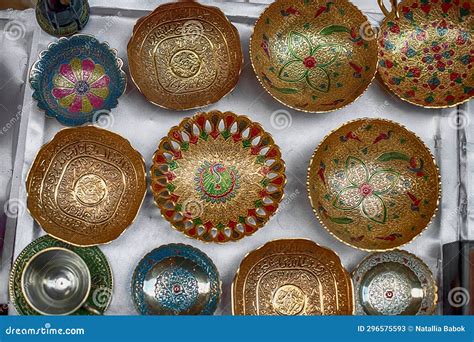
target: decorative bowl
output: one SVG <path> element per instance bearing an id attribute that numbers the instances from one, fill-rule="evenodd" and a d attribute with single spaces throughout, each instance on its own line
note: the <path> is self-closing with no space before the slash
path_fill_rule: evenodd
<path id="1" fill-rule="evenodd" d="M 85 305 L 70 314 L 73 315 L 101 315 L 106 311 L 112 299 L 113 287 L 113 279 L 110 267 L 106 258 L 99 248 L 95 247 L 82 248 L 73 246 L 46 235 L 35 240 L 26 247 L 19 255 L 15 261 L 10 273 L 9 286 L 9 295 L 15 308 L 20 315 L 41 315 L 29 305 L 24 293 L 22 286 L 22 276 L 27 265 L 36 256 L 43 251 L 54 248 L 66 249 L 71 251 L 80 256 L 87 266 L 90 272 L 91 286 Z"/>
<path id="2" fill-rule="evenodd" d="M 161 5 L 149 15 L 138 20 L 128 45 L 128 55 L 130 71 L 133 81 L 137 87 L 150 102 L 167 109 L 182 110 L 196 108 L 215 103 L 234 88 L 240 75 L 243 59 L 238 31 L 218 8 L 206 6 L 193 2 L 179 2 Z"/>
<path id="3" fill-rule="evenodd" d="M 269 242 L 246 256 L 241 263 L 232 285 L 232 307 L 234 315 L 351 315 L 353 310 L 353 296 L 351 279 L 343 267 L 338 256 L 331 250 L 321 247 L 311 241 L 302 239 L 284 239 Z"/>
<path id="4" fill-rule="evenodd" d="M 36 6 L 36 19 L 40 27 L 46 32 L 51 35 L 58 36 L 69 36 L 83 29 L 89 20 L 90 12 L 90 8 L 87 0 L 76 0 L 72 1 L 68 4 L 64 1 L 60 1 L 38 0 Z"/>
<path id="5" fill-rule="evenodd" d="M 400 250 L 395 250 L 387 252 L 374 253 L 365 258 L 353 273 L 352 277 L 354 286 L 355 310 L 355 315 L 429 315 L 435 312 L 437 300 L 437 286 L 432 274 L 427 265 L 413 254 Z"/>
<path id="6" fill-rule="evenodd" d="M 340 241 L 359 249 L 371 251 L 392 249 L 409 242 L 422 232 L 429 224 L 437 209 L 440 195 L 440 176 L 434 158 L 427 147 L 416 135 L 397 123 L 386 120 L 365 118 L 352 121 L 345 124 L 325 137 L 314 153 L 308 170 L 308 186 L 309 196 L 314 212 L 323 226 Z"/>
<path id="7" fill-rule="evenodd" d="M 117 238 L 135 219 L 144 198 L 146 190 L 146 177 L 144 161 L 140 153 L 133 149 L 128 141 L 115 133 L 92 126 L 65 129 L 56 134 L 52 141 L 41 148 L 30 170 L 26 184 L 28 196 L 27 206 L 33 217 L 47 233 L 59 239 L 78 246 L 89 246 L 107 243 Z"/>
<path id="8" fill-rule="evenodd" d="M 331 1 L 321 0 L 310 1 L 294 0 L 280 0 L 274 2 L 265 10 L 256 23 L 250 45 L 250 57 L 256 75 L 262 85 L 271 96 L 288 107 L 307 112 L 326 112 L 335 110 L 347 105 L 357 99 L 371 83 L 375 75 L 377 62 L 377 44 L 374 38 L 375 34 L 368 20 L 359 9 L 347 0 L 335 0 Z"/>
<path id="9" fill-rule="evenodd" d="M 184 119 L 179 125 L 172 128 L 166 137 L 162 139 L 154 156 L 151 172 L 151 187 L 156 203 L 161 210 L 162 215 L 178 230 L 190 237 L 209 242 L 220 242 L 235 241 L 252 234 L 265 224 L 276 211 L 283 196 L 283 191 L 286 181 L 284 164 L 279 147 L 275 144 L 272 137 L 257 123 L 244 116 L 239 116 L 233 113 L 213 111 L 208 113 L 200 113 L 191 118 Z"/>
<path id="10" fill-rule="evenodd" d="M 47 50 L 43 51 L 33 66 L 30 73 L 30 83 L 33 90 L 33 97 L 38 103 L 38 107 L 46 112 L 46 116 L 55 118 L 61 123 L 68 126 L 76 126 L 95 121 L 103 114 L 108 114 L 111 109 L 117 106 L 119 97 L 126 91 L 126 74 L 121 70 L 123 63 L 117 56 L 115 50 L 111 50 L 107 43 L 100 43 L 94 37 L 80 34 L 67 38 L 61 38 L 57 41 L 50 44 Z"/>
<path id="11" fill-rule="evenodd" d="M 395 0 L 390 14 L 381 2 L 381 7 L 386 16 L 382 24 L 378 41 L 379 45 L 379 56 L 378 71 L 381 78 L 386 85 L 395 95 L 412 104 L 428 108 L 437 108 L 452 107 L 469 100 L 474 96 L 474 50 L 472 46 L 472 27 L 474 27 L 474 17 L 471 12 L 472 1 L 466 0 L 455 1 L 421 0 L 404 0 L 397 7 Z"/>
<path id="12" fill-rule="evenodd" d="M 134 272 L 131 284 L 132 297 L 137 311 L 143 315 L 212 315 L 216 309 L 220 299 L 221 292 L 221 284 L 216 266 L 208 256 L 201 251 L 191 246 L 182 244 L 168 244 L 155 249 L 146 255 L 139 263 Z"/>

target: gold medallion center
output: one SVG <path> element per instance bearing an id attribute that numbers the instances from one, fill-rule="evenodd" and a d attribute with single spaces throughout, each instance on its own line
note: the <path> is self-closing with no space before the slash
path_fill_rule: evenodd
<path id="1" fill-rule="evenodd" d="M 199 72 L 201 65 L 201 60 L 199 56 L 194 52 L 190 50 L 180 50 L 171 57 L 170 64 L 171 69 L 176 76 L 183 78 L 189 78 L 195 76 Z"/>
<path id="2" fill-rule="evenodd" d="M 272 303 L 274 308 L 276 312 L 282 315 L 296 315 L 300 314 L 303 310 L 305 306 L 306 300 L 306 296 L 302 289 L 295 285 L 290 284 L 286 284 L 278 288 L 275 292 Z"/>
<path id="3" fill-rule="evenodd" d="M 105 197 L 107 193 L 107 186 L 104 180 L 100 177 L 96 175 L 92 174 L 87 174 L 80 177 L 75 186 L 75 193 L 76 197 L 79 201 L 85 205 L 95 205 L 102 201 Z"/>

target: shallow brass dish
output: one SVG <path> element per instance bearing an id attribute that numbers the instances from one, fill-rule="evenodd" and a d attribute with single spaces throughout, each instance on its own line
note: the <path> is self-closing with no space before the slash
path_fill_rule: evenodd
<path id="1" fill-rule="evenodd" d="M 354 287 L 355 305 L 355 314 L 360 315 L 429 315 L 435 312 L 437 300 L 437 288 L 435 280 L 428 266 L 413 254 L 400 250 L 371 254 L 361 262 L 352 275 Z"/>
<path id="2" fill-rule="evenodd" d="M 390 90 L 401 99 L 416 105 L 428 108 L 440 108 L 456 106 L 468 100 L 474 96 L 474 51 L 472 45 L 472 29 L 474 25 L 474 17 L 471 12 L 472 2 L 468 0 L 452 1 L 416 0 L 403 0 L 397 7 L 396 1 L 392 1 L 392 12 L 388 13 L 382 2 L 381 7 L 386 16 L 382 24 L 379 39 L 379 58 L 378 71 L 381 78 Z"/>
<path id="3" fill-rule="evenodd" d="M 270 95 L 288 107 L 309 112 L 324 112 L 336 110 L 354 101 L 362 94 L 372 81 L 376 72 L 377 56 L 377 45 L 374 32 L 368 20 L 359 9 L 347 0 L 328 1 L 324 0 L 307 1 L 297 0 L 280 0 L 273 3 L 265 10 L 256 23 L 250 45 L 250 57 L 257 78 Z"/>
<path id="4" fill-rule="evenodd" d="M 128 45 L 128 55 L 130 71 L 133 82 L 149 101 L 159 106 L 170 109 L 181 110 L 196 108 L 215 103 L 234 88 L 240 75 L 243 59 L 238 31 L 218 8 L 207 6 L 192 2 L 179 2 L 161 5 L 149 15 L 137 21 Z"/>
<path id="5" fill-rule="evenodd" d="M 52 140 L 41 148 L 30 170 L 26 184 L 28 196 L 28 208 L 34 218 L 47 233 L 59 239 L 78 246 L 89 246 L 107 243 L 117 238 L 134 220 L 145 196 L 146 188 L 145 164 L 143 158 L 130 144 L 127 140 L 112 132 L 91 126 L 61 130 Z"/>
<path id="6" fill-rule="evenodd" d="M 138 312 L 143 315 L 212 315 L 219 304 L 221 293 L 221 284 L 217 268 L 209 257 L 201 251 L 191 246 L 182 244 L 168 244 L 155 249 L 146 255 L 139 263 L 135 269 L 131 284 L 132 298 Z"/>
<path id="7" fill-rule="evenodd" d="M 22 288 L 22 276 L 25 268 L 32 258 L 36 256 L 39 252 L 52 248 L 65 248 L 70 250 L 80 256 L 87 265 L 91 276 L 91 288 L 85 305 L 70 315 L 101 315 L 106 311 L 112 299 L 113 289 L 113 276 L 107 259 L 98 247 L 91 247 L 85 248 L 73 246 L 47 235 L 39 238 L 30 243 L 18 256 L 13 265 L 10 273 L 9 284 L 9 296 L 15 308 L 20 315 L 39 315 L 40 313 L 36 311 L 29 305 Z"/>
<path id="8" fill-rule="evenodd" d="M 179 125 L 172 128 L 166 137 L 162 139 L 154 156 L 151 172 L 151 188 L 156 202 L 163 216 L 178 230 L 190 237 L 209 242 L 226 242 L 232 240 L 238 240 L 253 233 L 263 226 L 276 211 L 283 195 L 283 189 L 286 181 L 284 164 L 279 147 L 274 142 L 272 137 L 257 123 L 244 116 L 239 116 L 233 113 L 213 111 L 208 113 L 200 113 L 191 118 L 184 119 Z"/>
<path id="9" fill-rule="evenodd" d="M 232 309 L 234 315 L 351 315 L 353 310 L 353 296 L 351 279 L 343 267 L 338 256 L 331 250 L 321 247 L 309 240 L 299 239 L 285 239 L 269 242 L 247 255 L 241 263 L 232 285 Z"/>
<path id="10" fill-rule="evenodd" d="M 440 177 L 434 158 L 427 147 L 416 135 L 397 123 L 386 120 L 365 118 L 352 121 L 345 124 L 325 137 L 314 153 L 308 170 L 308 191 L 313 210 L 323 226 L 338 239 L 347 244 L 363 250 L 388 250 L 410 242 L 428 226 L 437 209 L 440 195 Z"/>

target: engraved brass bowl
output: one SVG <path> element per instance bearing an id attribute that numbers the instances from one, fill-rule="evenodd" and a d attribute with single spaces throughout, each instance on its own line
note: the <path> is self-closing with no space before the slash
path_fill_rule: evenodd
<path id="1" fill-rule="evenodd" d="M 172 128 L 166 137 L 162 139 L 154 156 L 151 172 L 151 187 L 155 200 L 164 218 L 170 222 L 173 227 L 190 237 L 209 242 L 224 242 L 238 240 L 255 232 L 266 223 L 276 211 L 283 196 L 283 190 L 286 182 L 285 167 L 280 150 L 269 133 L 265 132 L 261 125 L 244 116 L 239 116 L 233 113 L 213 111 L 208 113 L 199 113 L 193 117 L 184 119 L 179 125 Z"/>
<path id="2" fill-rule="evenodd" d="M 386 17 L 381 25 L 379 39 L 379 54 L 378 73 L 385 84 L 395 95 L 412 104 L 428 108 L 439 108 L 452 107 L 469 100 L 474 96 L 474 50 L 472 44 L 472 29 L 474 25 L 474 17 L 471 12 L 473 3 L 469 0 L 449 1 L 425 0 L 405 0 L 397 5 L 397 1 L 392 1 L 392 10 L 390 14 L 381 1 L 379 2 Z"/>
<path id="3" fill-rule="evenodd" d="M 299 239 L 285 239 L 269 242 L 246 256 L 241 263 L 232 285 L 232 309 L 234 315 L 351 315 L 353 311 L 353 296 L 351 279 L 343 267 L 338 256 L 331 250 L 321 247 L 309 240 Z"/>
<path id="4" fill-rule="evenodd" d="M 90 274 L 90 290 L 87 298 L 85 304 L 78 309 L 73 311 L 70 315 L 102 315 L 107 309 L 112 299 L 113 289 L 113 278 L 109 264 L 105 256 L 98 247 L 90 247 L 84 248 L 71 245 L 47 235 L 37 239 L 32 242 L 20 252 L 11 269 L 9 281 L 9 296 L 17 312 L 21 315 L 41 315 L 28 303 L 22 283 L 22 277 L 27 266 L 37 255 L 45 251 L 53 249 L 67 249 L 79 256 L 86 264 Z M 40 285 L 46 286 L 49 284 L 41 283 L 43 284 L 36 283 L 28 286 L 40 287 Z M 51 303 L 51 307 L 55 306 L 58 303 Z"/>
<path id="5" fill-rule="evenodd" d="M 155 249 L 146 255 L 139 263 L 134 272 L 131 284 L 132 297 L 137 311 L 143 315 L 212 315 L 219 304 L 221 292 L 221 284 L 217 268 L 209 257 L 201 251 L 191 246 L 182 244 L 168 244 Z"/>
<path id="6" fill-rule="evenodd" d="M 30 170 L 26 184 L 28 196 L 27 206 L 33 217 L 47 233 L 59 239 L 78 246 L 89 246 L 107 243 L 117 238 L 135 219 L 144 198 L 146 190 L 146 177 L 144 160 L 128 141 L 117 134 L 92 126 L 87 126 L 61 130 L 52 140 L 41 148 Z"/>
<path id="7" fill-rule="evenodd" d="M 435 312 L 437 301 L 437 288 L 435 280 L 428 266 L 413 254 L 400 250 L 394 250 L 389 252 L 373 253 L 364 259 L 352 274 L 355 302 L 355 314 L 360 315 L 429 315 Z"/>
<path id="8" fill-rule="evenodd" d="M 392 249 L 410 242 L 428 226 L 437 209 L 440 195 L 440 176 L 434 158 L 427 147 L 416 135 L 397 123 L 386 120 L 365 118 L 352 121 L 345 124 L 325 137 L 314 153 L 308 170 L 308 191 L 313 210 L 323 226 L 340 241 L 359 249 L 371 251 Z"/>
<path id="9" fill-rule="evenodd" d="M 374 32 L 368 20 L 359 9 L 347 0 L 328 1 L 324 0 L 307 1 L 297 0 L 280 0 L 274 2 L 265 10 L 256 23 L 250 45 L 250 57 L 256 75 L 262 85 L 270 95 L 288 107 L 307 112 L 326 112 L 335 110 L 347 105 L 357 99 L 366 89 L 374 78 L 377 62 L 377 45 Z"/>
<path id="10" fill-rule="evenodd" d="M 128 55 L 130 71 L 133 81 L 137 87 L 150 102 L 167 109 L 183 110 L 202 107 L 216 102 L 231 91 L 235 86 L 239 78 L 243 61 L 243 56 L 238 31 L 218 8 L 207 6 L 192 2 L 179 2 L 161 5 L 149 15 L 137 21 L 128 45 Z"/>

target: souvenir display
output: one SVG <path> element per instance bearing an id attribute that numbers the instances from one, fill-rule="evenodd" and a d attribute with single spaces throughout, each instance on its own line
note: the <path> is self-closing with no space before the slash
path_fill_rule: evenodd
<path id="1" fill-rule="evenodd" d="M 111 109 L 117 106 L 119 97 L 126 91 L 126 74 L 121 70 L 123 63 L 117 56 L 115 50 L 111 50 L 107 43 L 100 43 L 94 37 L 86 35 L 76 35 L 69 38 L 62 38 L 50 44 L 47 50 L 42 52 L 38 61 L 33 65 L 30 75 L 30 83 L 33 89 L 33 98 L 38 101 L 38 107 L 45 112 L 48 117 L 56 118 L 60 123 L 69 126 L 77 126 L 89 122 L 96 122 L 101 115 L 109 113 Z"/>
<path id="2" fill-rule="evenodd" d="M 30 170 L 26 184 L 28 196 L 27 206 L 33 217 L 47 233 L 59 239 L 78 246 L 89 246 L 107 243 L 117 238 L 134 220 L 145 196 L 146 184 L 145 163 L 140 153 L 135 150 L 126 139 L 112 132 L 92 126 L 65 129 L 56 134 L 53 140 L 41 148 Z"/>
<path id="3" fill-rule="evenodd" d="M 208 256 L 199 250 L 191 246 L 182 244 L 168 244 L 155 249 L 146 255 L 139 263 L 134 272 L 131 287 L 133 301 L 138 312 L 143 315 L 212 315 L 216 309 L 221 295 L 221 284 L 216 266 Z"/>
<path id="4" fill-rule="evenodd" d="M 435 312 L 437 300 L 437 287 L 432 274 L 427 265 L 413 254 L 400 250 L 372 254 L 365 258 L 353 273 L 354 294 L 356 315 L 429 315 Z"/>
<path id="5" fill-rule="evenodd" d="M 261 15 L 255 26 L 250 45 L 250 57 L 257 78 L 270 95 L 288 107 L 307 112 L 324 112 L 336 110 L 356 100 L 366 89 L 373 80 L 376 71 L 377 57 L 377 44 L 374 38 L 375 34 L 368 20 L 360 10 L 347 0 L 337 0 L 331 1 L 321 0 L 311 1 L 281 0 L 272 3 Z"/>
<path id="6" fill-rule="evenodd" d="M 325 137 L 312 156 L 308 172 L 308 185 L 309 197 L 314 211 L 320 222 L 331 234 L 344 243 L 363 250 L 386 250 L 395 248 L 411 241 L 429 225 L 438 207 L 441 188 L 439 172 L 433 156 L 427 147 L 416 135 L 397 123 L 388 120 L 364 118 L 348 122 Z"/>
<path id="7" fill-rule="evenodd" d="M 18 313 L 22 315 L 63 315 L 67 314 L 76 315 L 102 315 L 108 307 L 112 298 L 113 286 L 112 274 L 106 258 L 102 252 L 96 247 L 81 248 L 73 246 L 55 239 L 49 236 L 44 236 L 29 244 L 19 255 L 12 268 L 10 275 L 9 288 L 10 298 Z"/>
<path id="8" fill-rule="evenodd" d="M 474 315 L 474 300 L 472 300 L 474 293 L 474 241 L 462 240 L 462 237 L 457 241 L 442 245 L 442 279 L 443 283 L 442 290 L 443 315 Z"/>
<path id="9" fill-rule="evenodd" d="M 161 5 L 147 16 L 138 20 L 133 30 L 133 34 L 128 44 L 128 57 L 131 76 L 136 86 L 150 102 L 167 109 L 182 110 L 202 107 L 216 102 L 232 90 L 235 86 L 239 78 L 243 61 L 243 56 L 238 31 L 218 8 L 206 6 L 193 2 L 178 2 Z"/>
<path id="10" fill-rule="evenodd" d="M 353 310 L 352 286 L 351 279 L 343 267 L 338 256 L 331 250 L 324 248 L 309 240 L 299 239 L 283 239 L 269 242 L 246 256 L 241 263 L 232 285 L 232 309 L 234 315 L 351 315 Z"/>
<path id="11" fill-rule="evenodd" d="M 244 116 L 239 116 L 233 113 L 213 111 L 208 113 L 200 113 L 191 118 L 184 119 L 179 125 L 172 128 L 166 137 L 162 139 L 154 156 L 151 172 L 151 186 L 155 200 L 163 216 L 178 230 L 190 237 L 209 242 L 225 242 L 242 238 L 253 233 L 263 226 L 276 211 L 281 200 L 286 180 L 284 163 L 281 158 L 280 150 L 269 133 L 265 132 L 261 125 Z"/>
<path id="12" fill-rule="evenodd" d="M 424 0 L 403 0 L 397 5 L 397 0 L 392 0 L 392 11 L 388 11 L 383 4 L 382 0 L 378 0 L 381 8 L 386 17 L 381 25 L 379 39 L 379 62 L 378 69 L 380 77 L 390 90 L 401 99 L 416 105 L 429 108 L 439 108 L 455 106 L 470 99 L 474 96 L 474 74 L 473 67 L 474 63 L 472 41 L 472 29 L 474 25 L 474 17 L 471 12 L 472 0 L 450 1 Z"/>
<path id="13" fill-rule="evenodd" d="M 89 20 L 90 10 L 89 5 L 87 0 L 38 0 L 36 6 L 36 18 L 39 25 L 44 31 L 51 35 L 58 36 L 69 36 L 83 29 Z"/>

